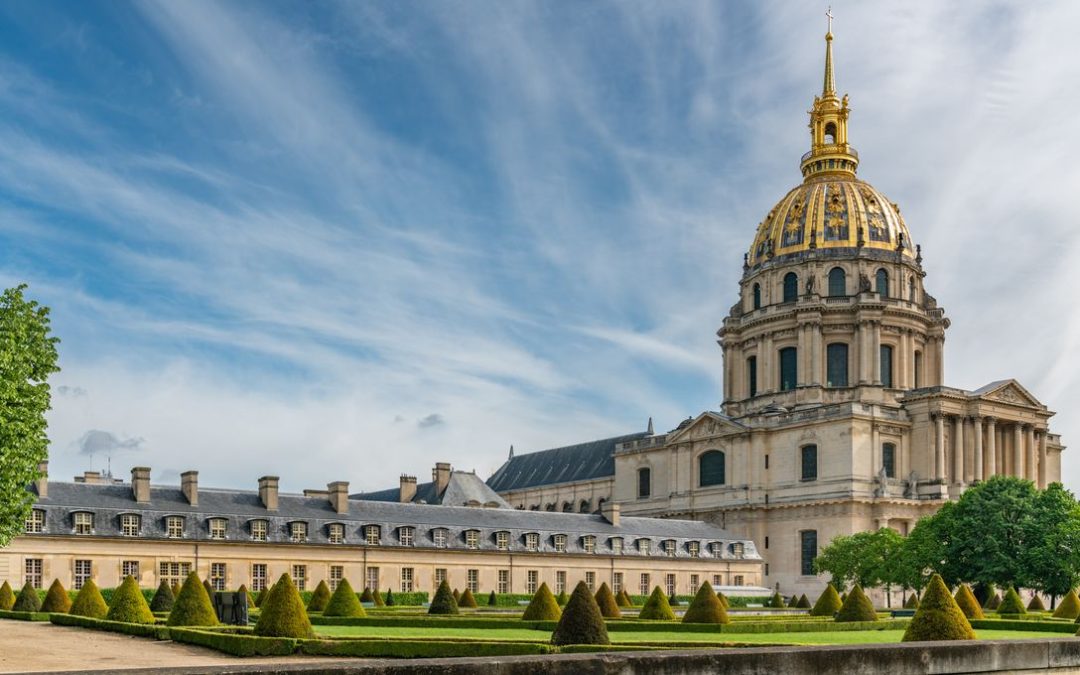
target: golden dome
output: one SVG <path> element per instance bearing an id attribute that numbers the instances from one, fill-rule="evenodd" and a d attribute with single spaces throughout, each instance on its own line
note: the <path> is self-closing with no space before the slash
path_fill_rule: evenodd
<path id="1" fill-rule="evenodd" d="M 748 256 L 748 264 L 754 266 L 771 258 L 824 249 L 861 248 L 896 252 L 913 261 L 915 257 L 914 245 L 898 207 L 872 186 L 850 175 L 818 176 L 794 188 L 781 199 L 759 226 Z"/>

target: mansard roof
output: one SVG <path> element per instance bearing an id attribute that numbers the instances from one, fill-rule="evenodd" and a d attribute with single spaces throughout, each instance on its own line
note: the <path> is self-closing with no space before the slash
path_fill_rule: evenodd
<path id="1" fill-rule="evenodd" d="M 478 505 L 501 508 L 512 508 L 509 504 L 474 473 L 461 471 L 452 471 L 447 486 L 441 495 L 438 491 L 434 481 L 416 485 L 416 493 L 411 502 L 421 504 L 436 504 L 457 506 Z M 393 502 L 400 502 L 400 487 L 351 495 L 350 498 L 366 501 Z"/>
<path id="2" fill-rule="evenodd" d="M 615 477 L 614 452 L 617 444 L 638 440 L 648 436 L 648 431 L 603 439 L 526 454 L 517 455 L 509 459 L 487 480 L 487 485 L 499 493 L 538 486 Z"/>

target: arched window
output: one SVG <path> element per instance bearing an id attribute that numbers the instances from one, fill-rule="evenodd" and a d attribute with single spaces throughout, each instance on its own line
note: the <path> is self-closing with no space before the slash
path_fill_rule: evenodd
<path id="1" fill-rule="evenodd" d="M 699 459 L 699 485 L 703 487 L 715 485 L 723 485 L 726 481 L 726 460 L 724 452 L 717 450 L 711 450 L 702 454 Z"/>
<path id="2" fill-rule="evenodd" d="M 880 358 L 881 380 L 883 386 L 889 388 L 893 388 L 893 347 L 889 345 L 880 345 Z"/>
<path id="3" fill-rule="evenodd" d="M 638 470 L 638 499 L 647 498 L 651 495 L 651 472 L 650 468 L 645 467 Z"/>
<path id="4" fill-rule="evenodd" d="M 887 478 L 895 478 L 895 456 L 896 446 L 892 443 L 884 443 L 882 447 L 882 455 L 883 467 Z"/>
<path id="5" fill-rule="evenodd" d="M 754 397 L 757 393 L 757 361 L 756 356 L 751 356 L 747 358 L 747 369 L 748 397 Z"/>
<path id="6" fill-rule="evenodd" d="M 848 387 L 848 345 L 844 343 L 834 343 L 827 346 L 827 369 L 826 386 L 831 387 Z"/>
<path id="7" fill-rule="evenodd" d="M 808 445 L 801 448 L 801 480 L 806 481 L 812 481 L 817 479 L 817 445 Z"/>
<path id="8" fill-rule="evenodd" d="M 824 131 L 824 143 L 828 144 L 832 144 L 836 143 L 836 127 L 834 123 L 830 122 L 826 124 Z"/>
<path id="9" fill-rule="evenodd" d="M 790 272 L 783 278 L 783 302 L 786 303 L 794 302 L 797 300 L 798 290 L 798 277 L 794 272 Z"/>
<path id="10" fill-rule="evenodd" d="M 887 271 L 884 268 L 877 270 L 875 277 L 875 292 L 882 298 L 889 298 L 889 280 Z"/>
<path id="11" fill-rule="evenodd" d="M 574 508 L 572 502 L 568 501 L 565 501 L 562 506 L 562 512 L 573 512 Z"/>
<path id="12" fill-rule="evenodd" d="M 589 513 L 590 509 L 590 500 L 581 500 L 579 504 L 579 513 Z"/>
<path id="13" fill-rule="evenodd" d="M 762 304 L 761 293 L 761 288 L 759 283 L 755 283 L 753 287 L 753 309 L 760 309 Z"/>
<path id="14" fill-rule="evenodd" d="M 793 347 L 788 347 L 779 350 L 780 386 L 781 391 L 787 391 L 795 389 L 797 381 L 797 350 Z"/>
<path id="15" fill-rule="evenodd" d="M 922 385 L 922 351 L 915 351 L 914 356 L 914 388 L 919 389 Z"/>
<path id="16" fill-rule="evenodd" d="M 829 272 L 828 279 L 828 287 L 829 296 L 834 297 L 842 297 L 847 295 L 846 282 L 846 273 L 842 268 L 836 267 Z"/>

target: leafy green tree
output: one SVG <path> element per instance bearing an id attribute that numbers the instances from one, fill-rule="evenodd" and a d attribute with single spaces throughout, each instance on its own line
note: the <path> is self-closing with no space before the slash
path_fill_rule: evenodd
<path id="1" fill-rule="evenodd" d="M 4 291 L 0 298 L 0 547 L 6 546 L 12 538 L 22 533 L 35 496 L 25 488 L 40 477 L 39 466 L 47 457 L 47 424 L 45 415 L 51 406 L 50 388 L 47 381 L 49 376 L 58 371 L 57 337 L 50 336 L 49 309 L 24 298 L 25 284 Z"/>
<path id="2" fill-rule="evenodd" d="M 934 515 L 920 519 L 907 537 L 896 561 L 896 582 L 902 587 L 914 589 L 920 592 L 928 584 L 933 574 L 940 574 L 948 582 L 955 583 L 951 569 L 947 569 L 947 551 L 953 526 L 956 502 L 947 502 Z"/>
<path id="3" fill-rule="evenodd" d="M 1056 605 L 1056 598 L 1067 594 L 1080 583 L 1080 506 L 1074 496 L 1059 483 L 1053 483 L 1035 497 L 1033 508 L 1033 540 L 1028 541 L 1022 555 L 1022 568 L 1027 574 L 1022 585 L 1050 595 Z"/>
<path id="4" fill-rule="evenodd" d="M 905 545 L 903 537 L 890 528 L 882 528 L 876 531 L 860 532 L 852 535 L 835 537 L 815 560 L 815 570 L 819 573 L 827 573 L 831 575 L 834 586 L 844 587 L 853 584 L 868 588 L 898 584 L 904 586 L 909 580 L 903 569 L 901 553 Z"/>

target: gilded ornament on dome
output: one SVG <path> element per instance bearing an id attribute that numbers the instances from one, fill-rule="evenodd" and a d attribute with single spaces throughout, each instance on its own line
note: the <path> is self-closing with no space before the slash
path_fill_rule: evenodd
<path id="1" fill-rule="evenodd" d="M 848 211 L 842 188 L 837 184 L 830 184 L 826 191 L 824 227 L 824 236 L 826 241 L 842 241 L 849 239 Z"/>
<path id="2" fill-rule="evenodd" d="M 785 247 L 799 245 L 802 243 L 806 217 L 807 207 L 801 195 L 794 200 L 786 215 L 782 238 L 781 247 Z"/>
<path id="3" fill-rule="evenodd" d="M 868 225 L 869 237 L 872 241 L 877 241 L 888 242 L 892 240 L 889 234 L 888 225 L 880 203 L 872 192 L 866 188 L 862 188 L 860 192 L 866 205 L 866 217 Z"/>

